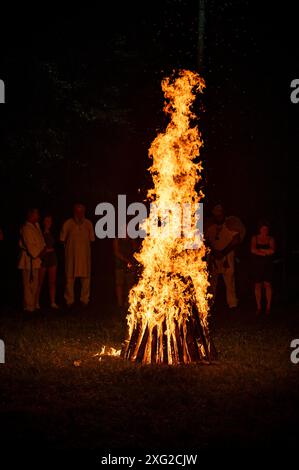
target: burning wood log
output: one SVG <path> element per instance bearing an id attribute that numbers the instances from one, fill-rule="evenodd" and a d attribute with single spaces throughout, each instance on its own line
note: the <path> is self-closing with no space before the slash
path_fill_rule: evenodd
<path id="1" fill-rule="evenodd" d="M 190 302 L 190 315 L 187 317 L 183 316 L 183 321 L 180 317 L 180 312 L 178 312 L 178 318 L 173 318 L 173 325 L 170 325 L 170 320 L 163 319 L 161 323 L 153 324 L 150 318 L 144 327 L 140 321 L 136 323 L 134 330 L 125 343 L 122 353 L 122 357 L 129 360 L 146 363 L 157 363 L 180 364 L 199 361 L 211 361 L 217 358 L 217 354 L 215 348 L 211 340 L 207 326 L 202 320 L 197 308 L 193 283 L 190 279 L 187 283 L 188 289 L 192 292 L 187 296 L 192 299 Z"/>
<path id="2" fill-rule="evenodd" d="M 202 192 L 197 192 L 196 187 L 201 178 L 202 165 L 198 162 L 199 150 L 203 142 L 197 127 L 190 125 L 190 121 L 194 116 L 191 110 L 197 92 L 202 92 L 205 85 L 202 78 L 190 71 L 182 71 L 176 79 L 163 79 L 162 86 L 166 100 L 164 111 L 170 115 L 170 121 L 165 132 L 158 135 L 152 144 L 149 152 L 152 162 L 150 170 L 155 187 L 148 192 L 148 198 L 158 209 L 160 223 L 155 228 L 154 236 L 151 232 L 151 214 L 145 223 L 146 236 L 143 241 L 140 252 L 135 255 L 141 269 L 138 283 L 131 289 L 129 297 L 128 336 L 122 351 L 122 358 L 144 363 L 170 364 L 187 363 L 195 361 L 211 361 L 215 356 L 215 350 L 210 339 L 208 325 L 208 276 L 205 258 L 206 252 L 203 237 L 199 237 L 197 223 L 199 202 L 203 197 Z M 189 206 L 189 224 L 177 207 L 184 207 Z M 168 218 L 163 216 L 168 210 Z"/>

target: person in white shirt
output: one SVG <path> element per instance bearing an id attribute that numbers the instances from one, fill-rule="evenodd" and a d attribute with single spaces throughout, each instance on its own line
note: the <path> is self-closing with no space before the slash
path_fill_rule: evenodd
<path id="1" fill-rule="evenodd" d="M 85 206 L 82 204 L 75 204 L 73 210 L 73 217 L 67 220 L 63 225 L 60 236 L 60 241 L 64 243 L 65 249 L 65 265 L 66 283 L 64 296 L 68 307 L 72 306 L 74 302 L 74 285 L 76 277 L 81 279 L 81 290 L 80 301 L 83 306 L 88 305 L 90 297 L 90 284 L 91 262 L 91 242 L 95 240 L 94 228 L 91 221 L 85 218 Z"/>
<path id="2" fill-rule="evenodd" d="M 39 212 L 37 208 L 33 208 L 28 210 L 25 224 L 21 228 L 19 245 L 21 249 L 21 254 L 18 267 L 22 271 L 23 289 L 23 306 L 25 311 L 32 312 L 39 308 L 37 296 L 39 277 L 39 271 L 41 264 L 41 257 L 47 250 L 43 236 L 39 224 Z"/>
<path id="3" fill-rule="evenodd" d="M 217 284 L 219 275 L 223 276 L 226 289 L 226 297 L 229 308 L 236 308 L 238 304 L 235 285 L 234 252 L 236 246 L 240 244 L 245 234 L 245 229 L 241 221 L 236 217 L 225 217 L 224 208 L 219 204 L 215 206 L 212 212 L 213 216 L 213 222 L 209 226 L 206 233 L 207 242 L 210 248 L 210 275 L 211 291 L 214 298 L 216 294 Z"/>

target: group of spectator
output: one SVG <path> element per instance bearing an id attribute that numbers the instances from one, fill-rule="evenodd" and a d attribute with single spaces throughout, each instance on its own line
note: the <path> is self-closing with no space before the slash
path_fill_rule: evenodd
<path id="1" fill-rule="evenodd" d="M 211 290 L 214 299 L 216 295 L 217 283 L 219 275 L 223 275 L 226 291 L 226 297 L 227 303 L 230 309 L 235 310 L 238 305 L 235 283 L 235 250 L 237 246 L 241 244 L 245 236 L 245 228 L 242 222 L 235 216 L 226 217 L 223 207 L 220 204 L 215 206 L 205 234 L 207 243 L 210 249 L 209 258 L 209 266 Z M 268 221 L 264 220 L 259 220 L 257 227 L 257 231 L 251 238 L 250 248 L 251 256 L 251 261 L 250 266 L 246 267 L 250 272 L 250 276 L 254 284 L 254 288 L 256 303 L 256 312 L 258 316 L 262 313 L 263 303 L 263 293 L 265 290 L 265 313 L 270 314 L 271 310 L 272 294 L 273 257 L 275 250 L 275 241 L 273 237 L 270 233 L 270 225 Z"/>
<path id="2" fill-rule="evenodd" d="M 45 215 L 40 226 L 40 216 L 38 208 L 32 208 L 27 211 L 26 221 L 20 231 L 20 239 L 19 243 L 21 252 L 18 267 L 22 272 L 23 290 L 23 307 L 25 311 L 32 312 L 40 308 L 40 295 L 46 274 L 48 274 L 50 305 L 54 309 L 59 308 L 56 302 L 56 289 L 57 257 L 55 249 L 55 241 L 51 231 L 53 222 L 52 215 Z M 68 308 L 74 304 L 74 285 L 76 277 L 81 279 L 81 288 L 80 301 L 83 307 L 89 304 L 90 294 L 91 251 L 90 245 L 95 239 L 94 230 L 91 221 L 85 218 L 85 205 L 77 203 L 73 208 L 73 216 L 64 222 L 60 234 L 60 241 L 64 244 L 65 252 L 65 286 L 64 297 Z"/>
<path id="3" fill-rule="evenodd" d="M 59 309 L 56 298 L 57 259 L 56 242 L 52 232 L 53 224 L 52 214 L 45 214 L 40 222 L 40 214 L 38 208 L 32 208 L 27 211 L 25 223 L 21 226 L 19 243 L 20 253 L 18 267 L 22 273 L 23 295 L 23 307 L 26 312 L 32 312 L 40 308 L 40 299 L 44 281 L 48 278 L 49 297 L 51 309 Z M 240 219 L 234 216 L 227 217 L 222 206 L 218 204 L 213 209 L 212 216 L 205 224 L 205 240 L 208 247 L 208 266 L 210 277 L 210 289 L 214 300 L 216 296 L 219 276 L 223 276 L 226 292 L 226 300 L 229 308 L 234 311 L 238 305 L 235 278 L 235 249 L 243 242 L 245 235 L 245 228 Z M 85 206 L 79 202 L 73 205 L 73 215 L 62 224 L 59 238 L 64 247 L 65 254 L 64 259 L 65 282 L 64 295 L 65 303 L 68 308 L 72 307 L 75 301 L 74 290 L 75 279 L 79 278 L 81 283 L 80 296 L 81 305 L 85 307 L 89 304 L 90 296 L 91 256 L 91 243 L 96 239 L 92 222 L 85 217 Z M 261 220 L 258 224 L 257 232 L 251 237 L 250 247 L 251 259 L 251 265 L 244 268 L 250 270 L 253 283 L 256 303 L 256 314 L 261 315 L 265 303 L 265 313 L 269 314 L 271 310 L 272 292 L 273 256 L 275 252 L 275 241 L 270 232 L 270 224 L 265 220 Z M 115 277 L 116 299 L 121 312 L 128 308 L 128 293 L 136 279 L 136 263 L 133 255 L 138 249 L 138 241 L 130 239 L 128 235 L 124 238 L 116 238 L 113 242 L 113 247 L 115 262 Z M 0 228 L 0 242 L 2 246 L 3 233 Z"/>

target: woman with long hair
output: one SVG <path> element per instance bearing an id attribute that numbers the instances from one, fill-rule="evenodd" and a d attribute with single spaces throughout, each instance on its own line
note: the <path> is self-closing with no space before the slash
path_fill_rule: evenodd
<path id="1" fill-rule="evenodd" d="M 263 287 L 265 291 L 266 301 L 266 314 L 270 314 L 272 298 L 272 283 L 273 261 L 273 255 L 275 252 L 275 240 L 270 234 L 270 225 L 266 220 L 259 221 L 257 234 L 253 235 L 251 241 L 251 251 L 253 259 L 253 277 L 255 285 L 255 295 L 257 307 L 257 314 L 260 314 L 262 310 L 262 301 Z"/>
<path id="2" fill-rule="evenodd" d="M 55 250 L 55 240 L 53 236 L 51 231 L 53 223 L 52 215 L 45 215 L 42 222 L 43 234 L 47 249 L 47 250 L 41 257 L 41 267 L 39 272 L 38 299 L 38 308 L 39 306 L 39 299 L 45 277 L 48 272 L 48 278 L 49 292 L 50 302 L 51 308 L 56 309 L 59 307 L 56 303 L 56 285 L 57 263 L 57 256 Z"/>

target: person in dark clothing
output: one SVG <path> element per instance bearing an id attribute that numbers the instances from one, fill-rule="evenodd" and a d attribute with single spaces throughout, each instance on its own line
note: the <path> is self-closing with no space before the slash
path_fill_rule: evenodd
<path id="1" fill-rule="evenodd" d="M 135 271 L 135 263 L 133 255 L 137 250 L 138 246 L 137 241 L 130 238 L 126 232 L 126 238 L 118 238 L 114 239 L 113 247 L 115 259 L 115 272 L 116 292 L 117 302 L 120 309 L 126 308 L 128 304 L 128 294 L 134 283 L 136 274 Z"/>
<path id="2" fill-rule="evenodd" d="M 46 273 L 48 273 L 49 292 L 51 308 L 56 309 L 59 307 L 56 303 L 56 285 L 57 263 L 57 256 L 55 250 L 55 241 L 51 229 L 53 224 L 53 220 L 51 215 L 46 215 L 43 219 L 42 228 L 43 226 L 43 235 L 47 249 L 47 250 L 41 257 L 41 266 L 39 276 L 38 297 L 38 306 L 39 304 L 39 299 Z"/>
<path id="3" fill-rule="evenodd" d="M 269 314 L 271 309 L 272 293 L 272 282 L 273 260 L 273 255 L 275 251 L 275 240 L 270 234 L 270 227 L 268 221 L 261 221 L 258 225 L 258 233 L 252 237 L 251 242 L 252 264 L 253 279 L 255 284 L 255 295 L 257 307 L 257 314 L 260 314 L 262 309 L 262 292 L 264 286 L 266 297 L 266 314 Z"/>

